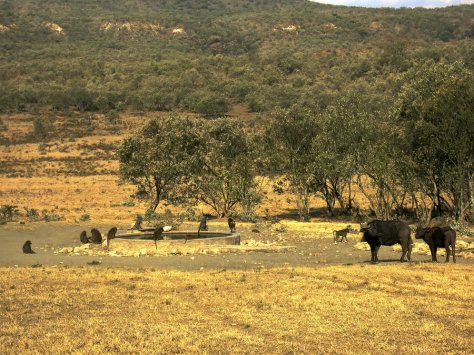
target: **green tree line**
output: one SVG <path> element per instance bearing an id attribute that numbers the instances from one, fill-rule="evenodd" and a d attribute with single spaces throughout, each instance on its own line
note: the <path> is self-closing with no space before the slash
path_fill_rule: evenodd
<path id="1" fill-rule="evenodd" d="M 310 214 L 310 197 L 316 195 L 324 199 L 328 214 L 334 214 L 336 209 L 348 214 L 359 213 L 359 207 L 354 199 L 353 184 L 357 185 L 369 202 L 370 212 L 382 219 L 408 217 L 425 220 L 434 215 L 448 214 L 462 222 L 474 219 L 474 82 L 472 72 L 461 62 L 446 64 L 430 61 L 418 63 L 397 80 L 398 94 L 389 98 L 374 98 L 358 92 L 341 93 L 330 105 L 322 109 L 295 104 L 288 108 L 274 110 L 269 118 L 256 126 L 245 126 L 238 120 L 227 118 L 210 119 L 173 113 L 164 118 L 151 120 L 137 133 L 124 141 L 119 150 L 120 172 L 122 178 L 135 184 L 142 193 L 150 198 L 151 206 L 154 210 L 163 199 L 180 203 L 190 200 L 204 202 L 220 216 L 228 215 L 238 207 L 249 213 L 260 202 L 261 192 L 258 177 L 271 177 L 276 192 L 291 192 L 295 197 L 300 217 L 305 220 Z"/>

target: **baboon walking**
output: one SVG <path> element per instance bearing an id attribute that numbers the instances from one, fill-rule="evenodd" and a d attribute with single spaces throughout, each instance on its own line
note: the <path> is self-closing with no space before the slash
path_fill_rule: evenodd
<path id="1" fill-rule="evenodd" d="M 22 249 L 24 254 L 35 254 L 31 247 L 32 242 L 29 240 L 27 240 L 23 245 Z"/>
<path id="2" fill-rule="evenodd" d="M 200 231 L 208 231 L 207 220 L 208 219 L 207 215 L 203 215 L 200 222 L 198 229 L 198 238 L 200 235 Z"/>
<path id="3" fill-rule="evenodd" d="M 164 228 L 161 226 L 155 229 L 153 233 L 153 237 L 155 244 L 155 248 L 157 251 L 157 240 L 163 240 L 163 236 Z"/>
<path id="4" fill-rule="evenodd" d="M 337 241 L 344 242 L 348 242 L 347 235 L 349 233 L 353 230 L 352 229 L 350 225 L 346 225 L 348 226 L 346 228 L 341 230 L 333 231 L 334 242 L 339 242 Z M 341 238 L 340 240 L 338 239 Z"/>
<path id="5" fill-rule="evenodd" d="M 236 233 L 236 225 L 235 220 L 231 217 L 229 217 L 228 220 L 228 225 L 230 229 L 230 233 Z"/>

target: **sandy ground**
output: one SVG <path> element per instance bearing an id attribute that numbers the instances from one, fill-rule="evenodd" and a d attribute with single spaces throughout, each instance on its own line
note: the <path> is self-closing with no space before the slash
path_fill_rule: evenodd
<path id="1" fill-rule="evenodd" d="M 241 240 L 271 241 L 280 240 L 279 244 L 296 246 L 294 250 L 279 252 L 263 252 L 229 253 L 217 255 L 179 255 L 128 257 L 59 254 L 54 252 L 61 248 L 81 245 L 79 239 L 80 232 L 91 227 L 87 225 L 74 225 L 58 223 L 33 223 L 28 225 L 8 224 L 0 227 L 0 266 L 12 267 L 17 266 L 88 266 L 93 262 L 100 262 L 99 267 L 114 267 L 151 268 L 173 270 L 230 269 L 246 269 L 284 267 L 288 267 L 365 264 L 370 262 L 370 251 L 356 250 L 353 246 L 359 241 L 360 236 L 356 234 L 348 235 L 350 242 L 334 244 L 330 235 L 321 237 L 309 236 L 305 233 L 288 231 L 281 233 L 271 233 L 267 230 L 263 230 L 259 233 L 253 233 L 250 227 L 240 228 Z M 393 251 L 391 247 L 382 247 L 379 253 L 381 264 L 397 263 L 401 253 Z M 37 254 L 27 255 L 22 253 L 22 245 L 27 240 L 31 240 L 33 249 Z M 416 262 L 425 262 L 430 260 L 430 256 L 414 254 L 411 259 Z M 474 259 L 466 259 L 458 257 L 458 263 L 474 263 Z M 104 225 L 99 227 L 102 233 L 106 232 L 111 226 Z M 209 230 L 223 230 L 219 226 L 215 226 Z M 119 230 L 126 230 L 123 225 Z M 444 257 L 437 256 L 442 261 Z"/>

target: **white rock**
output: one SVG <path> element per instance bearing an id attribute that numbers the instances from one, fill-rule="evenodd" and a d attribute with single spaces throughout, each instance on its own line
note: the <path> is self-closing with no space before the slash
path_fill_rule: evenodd
<path id="1" fill-rule="evenodd" d="M 402 250 L 402 249 L 401 245 L 395 244 L 397 245 L 393 245 L 392 248 L 392 250 L 395 252 L 401 252 Z"/>
<path id="2" fill-rule="evenodd" d="M 354 245 L 355 250 L 356 249 L 361 250 L 370 250 L 370 246 L 365 242 L 359 242 Z"/>

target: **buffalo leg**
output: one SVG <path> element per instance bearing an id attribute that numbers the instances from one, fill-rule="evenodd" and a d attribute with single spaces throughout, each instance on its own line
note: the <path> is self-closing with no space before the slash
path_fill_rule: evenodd
<path id="1" fill-rule="evenodd" d="M 376 245 L 374 248 L 374 263 L 378 263 L 379 261 L 378 257 L 378 253 L 380 246 L 381 245 Z"/>
<path id="2" fill-rule="evenodd" d="M 430 244 L 429 246 L 432 258 L 432 262 L 435 262 L 436 260 L 436 250 L 434 245 Z"/>
<path id="3" fill-rule="evenodd" d="M 375 263 L 375 247 L 374 245 L 370 245 L 371 251 L 371 262 L 374 263 Z"/>
<path id="4" fill-rule="evenodd" d="M 413 246 L 413 244 L 411 238 L 408 241 L 407 249 L 408 249 L 407 257 L 408 261 L 411 261 L 411 254 Z"/>
<path id="5" fill-rule="evenodd" d="M 447 263 L 449 263 L 450 251 L 450 245 L 449 241 L 445 241 L 446 258 L 445 261 Z"/>
<path id="6" fill-rule="evenodd" d="M 400 259 L 401 262 L 404 262 L 405 256 L 407 253 L 407 245 L 405 243 L 401 243 L 402 249 L 402 255 Z"/>
<path id="7" fill-rule="evenodd" d="M 377 257 L 376 252 L 377 248 L 375 244 L 370 244 L 371 252 L 371 263 L 376 263 Z"/>
<path id="8" fill-rule="evenodd" d="M 434 252 L 433 255 L 434 260 L 432 261 L 437 262 L 438 262 L 437 259 L 437 247 L 435 244 L 433 247 Z"/>
<path id="9" fill-rule="evenodd" d="M 456 263 L 455 250 L 455 242 L 453 242 L 451 246 L 452 246 L 452 253 L 453 259 L 453 263 Z"/>

